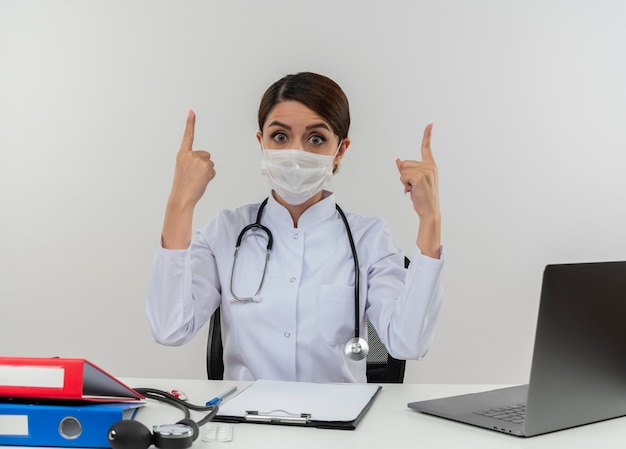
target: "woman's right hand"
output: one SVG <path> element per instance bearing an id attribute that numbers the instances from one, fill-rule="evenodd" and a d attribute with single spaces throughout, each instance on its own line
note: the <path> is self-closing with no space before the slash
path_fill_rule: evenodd
<path id="1" fill-rule="evenodd" d="M 214 164 L 210 157 L 210 153 L 202 150 L 193 150 L 195 122 L 195 114 L 191 109 L 188 114 L 184 134 L 181 145 L 176 157 L 176 164 L 172 188 L 169 197 L 164 222 L 162 236 L 162 247 L 169 249 L 186 249 L 189 245 L 191 239 L 193 215 L 194 208 L 204 193 L 208 184 L 215 176 Z"/>
<path id="2" fill-rule="evenodd" d="M 170 202 L 176 202 L 181 208 L 194 207 L 203 195 L 209 182 L 214 178 L 215 174 L 214 164 L 210 156 L 209 152 L 201 150 L 193 150 L 195 122 L 195 113 L 190 109 L 187 119 L 184 134 L 181 145 L 176 158 L 176 164 L 172 189 L 170 195 Z"/>

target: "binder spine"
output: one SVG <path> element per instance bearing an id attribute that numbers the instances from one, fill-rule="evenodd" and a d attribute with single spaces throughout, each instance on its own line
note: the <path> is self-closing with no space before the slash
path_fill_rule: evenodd
<path id="1" fill-rule="evenodd" d="M 107 437 L 108 430 L 113 423 L 123 419 L 132 419 L 140 404 L 117 403 L 70 405 L 33 404 L 25 403 L 0 403 L 0 445 L 23 446 L 70 447 L 99 448 L 109 448 Z"/>

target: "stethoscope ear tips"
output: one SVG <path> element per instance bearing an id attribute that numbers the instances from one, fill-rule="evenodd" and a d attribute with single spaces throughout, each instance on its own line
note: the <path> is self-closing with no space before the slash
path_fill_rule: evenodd
<path id="1" fill-rule="evenodd" d="M 369 351 L 369 346 L 367 342 L 362 338 L 354 337 L 347 341 L 344 347 L 344 352 L 347 357 L 353 360 L 358 361 L 365 359 Z"/>

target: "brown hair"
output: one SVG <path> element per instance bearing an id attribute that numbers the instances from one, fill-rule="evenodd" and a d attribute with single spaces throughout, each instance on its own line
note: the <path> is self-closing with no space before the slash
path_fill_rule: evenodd
<path id="1" fill-rule="evenodd" d="M 259 130 L 262 132 L 265 121 L 275 105 L 284 101 L 298 101 L 328 121 L 334 132 L 340 139 L 345 139 L 348 135 L 350 123 L 350 117 L 348 99 L 340 86 L 328 77 L 310 72 L 302 72 L 295 74 L 287 75 L 270 86 L 264 94 L 260 103 L 258 114 L 258 120 Z"/>

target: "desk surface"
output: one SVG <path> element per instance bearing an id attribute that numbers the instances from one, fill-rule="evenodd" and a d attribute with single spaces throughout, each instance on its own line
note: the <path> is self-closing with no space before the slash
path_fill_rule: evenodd
<path id="1" fill-rule="evenodd" d="M 407 402 L 486 390 L 499 386 L 478 385 L 383 384 L 383 388 L 365 417 L 354 431 L 323 429 L 247 423 L 233 424 L 233 440 L 229 442 L 203 442 L 198 439 L 192 448 L 252 449 L 275 448 L 321 449 L 334 448 L 369 448 L 384 449 L 389 445 L 405 444 L 409 447 L 440 448 L 499 448 L 626 448 L 626 417 L 530 438 L 521 438 L 458 423 L 418 413 L 407 408 Z M 160 379 L 121 378 L 123 382 L 134 388 L 150 387 L 168 390 L 177 389 L 185 392 L 191 402 L 201 404 L 233 385 L 245 387 L 249 382 Z M 148 405 L 142 409 L 137 419 L 148 426 L 171 423 L 181 418 L 181 412 L 170 406 L 148 401 Z M 203 415 L 192 415 L 197 421 Z"/>

